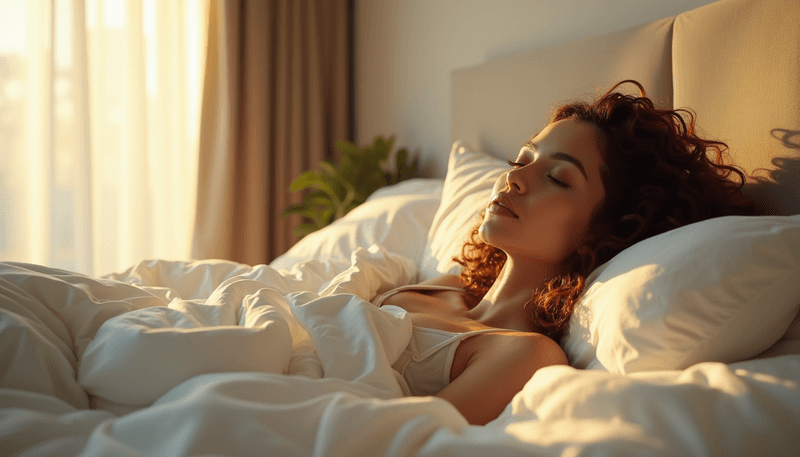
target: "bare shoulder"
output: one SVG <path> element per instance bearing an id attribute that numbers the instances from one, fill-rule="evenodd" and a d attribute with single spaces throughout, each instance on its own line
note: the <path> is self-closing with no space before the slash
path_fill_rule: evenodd
<path id="1" fill-rule="evenodd" d="M 520 355 L 525 355 L 535 367 L 534 370 L 545 366 L 561 364 L 565 365 L 569 364 L 567 358 L 563 350 L 558 343 L 546 336 L 538 333 L 524 333 L 511 340 L 514 342 L 511 352 L 516 352 Z"/>
<path id="2" fill-rule="evenodd" d="M 558 343 L 546 336 L 539 333 L 517 332 L 509 334 L 498 334 L 496 338 L 487 339 L 487 345 L 479 356 L 490 358 L 502 363 L 514 362 L 517 369 L 523 369 L 531 374 L 540 368 L 551 365 L 568 365 L 567 357 Z"/>
<path id="3" fill-rule="evenodd" d="M 458 277 L 460 276 L 448 274 L 446 275 L 442 275 L 422 282 L 419 284 L 428 285 L 446 286 L 455 287 L 459 287 L 463 288 L 463 285 Z"/>
<path id="4" fill-rule="evenodd" d="M 484 342 L 470 354 L 465 369 L 437 395 L 449 401 L 473 424 L 484 424 L 498 416 L 517 393 L 521 391 L 536 371 L 547 366 L 567 364 L 567 359 L 563 351 L 557 343 L 544 335 L 533 333 L 514 332 L 512 333 L 479 335 Z"/>

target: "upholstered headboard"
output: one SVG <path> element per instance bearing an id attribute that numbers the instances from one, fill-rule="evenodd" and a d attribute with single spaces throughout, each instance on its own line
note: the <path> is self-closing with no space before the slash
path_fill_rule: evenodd
<path id="1" fill-rule="evenodd" d="M 592 96 L 623 79 L 636 79 L 644 85 L 649 95 L 659 107 L 691 108 L 697 115 L 699 128 L 705 137 L 727 142 L 734 162 L 743 167 L 750 177 L 745 191 L 757 201 L 762 212 L 773 214 L 800 214 L 800 25 L 800 2 L 793 0 L 722 0 L 670 18 L 592 38 L 493 61 L 474 67 L 454 71 L 451 77 L 452 123 L 450 136 L 498 157 L 511 157 L 529 137 L 543 127 L 550 108 L 571 99 Z"/>

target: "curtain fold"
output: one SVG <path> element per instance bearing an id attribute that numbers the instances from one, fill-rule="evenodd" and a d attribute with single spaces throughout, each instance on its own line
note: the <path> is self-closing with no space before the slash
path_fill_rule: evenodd
<path id="1" fill-rule="evenodd" d="M 0 166 L 0 259 L 38 263 L 95 275 L 121 270 L 146 258 L 189 258 L 195 206 L 199 112 L 205 44 L 207 5 L 206 0 L 34 0 L 28 1 L 0 0 L 0 127 L 2 162 Z"/>
<path id="2" fill-rule="evenodd" d="M 281 212 L 301 198 L 289 190 L 290 182 L 302 172 L 336 156 L 335 141 L 352 139 L 351 78 L 352 54 L 351 43 L 352 3 L 348 0 L 313 1 L 268 0 L 212 0 L 209 12 L 209 34 L 202 110 L 197 205 L 192 253 L 194 258 L 222 258 L 249 264 L 266 263 L 281 254 L 297 241 L 291 229 L 301 222 L 297 216 L 283 217 Z"/>

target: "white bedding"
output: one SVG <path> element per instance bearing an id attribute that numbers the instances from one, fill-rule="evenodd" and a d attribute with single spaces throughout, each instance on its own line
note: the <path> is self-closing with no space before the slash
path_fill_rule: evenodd
<path id="1" fill-rule="evenodd" d="M 411 324 L 399 309 L 379 310 L 363 299 L 425 276 L 426 231 L 433 218 L 442 183 L 423 179 L 381 192 L 360 209 L 316 236 L 297 246 L 270 266 L 248 266 L 219 261 L 184 262 L 146 261 L 125 272 L 98 279 L 33 265 L 0 263 L 0 352 L 3 362 L 0 378 L 0 450 L 9 455 L 320 455 L 464 455 L 701 456 L 798 455 L 800 443 L 800 355 L 788 355 L 729 364 L 704 362 L 682 370 L 619 374 L 561 366 L 539 370 L 498 419 L 484 427 L 470 426 L 448 402 L 432 397 L 403 397 L 403 381 L 390 366 L 408 342 Z M 347 262 L 341 257 L 347 250 L 355 252 Z"/>
<path id="2" fill-rule="evenodd" d="M 3 387 L 0 391 L 0 448 L 12 455 L 148 455 L 226 454 L 233 455 L 485 455 L 489 453 L 532 455 L 788 455 L 800 448 L 800 355 L 730 364 L 706 363 L 681 371 L 650 372 L 621 375 L 556 366 L 539 371 L 498 420 L 485 427 L 470 427 L 450 404 L 435 398 L 404 398 L 390 364 L 403 348 L 410 332 L 409 320 L 377 309 L 359 299 L 408 280 L 416 274 L 413 262 L 377 248 L 354 255 L 354 267 L 334 278 L 319 262 L 309 262 L 291 272 L 219 262 L 146 262 L 112 280 L 95 280 L 42 267 L 4 264 L 0 271 L 3 311 Z"/>

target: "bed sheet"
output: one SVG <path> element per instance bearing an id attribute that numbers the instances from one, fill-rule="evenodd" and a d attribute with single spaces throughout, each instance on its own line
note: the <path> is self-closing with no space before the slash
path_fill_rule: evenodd
<path id="1" fill-rule="evenodd" d="M 383 312 L 363 300 L 392 287 L 411 281 L 417 273 L 414 261 L 376 246 L 354 252 L 351 267 L 341 273 L 320 261 L 305 261 L 287 270 L 263 266 L 251 267 L 228 262 L 144 262 L 123 273 L 98 279 L 38 266 L 8 263 L 0 264 L 0 292 L 3 371 L 0 392 L 0 449 L 10 455 L 380 455 L 760 455 L 795 455 L 800 446 L 800 356 L 786 356 L 732 364 L 704 363 L 685 370 L 622 375 L 552 366 L 537 372 L 499 418 L 485 427 L 471 427 L 449 403 L 435 397 L 403 397 L 402 379 L 389 367 L 410 335 L 410 323 L 404 315 Z"/>

